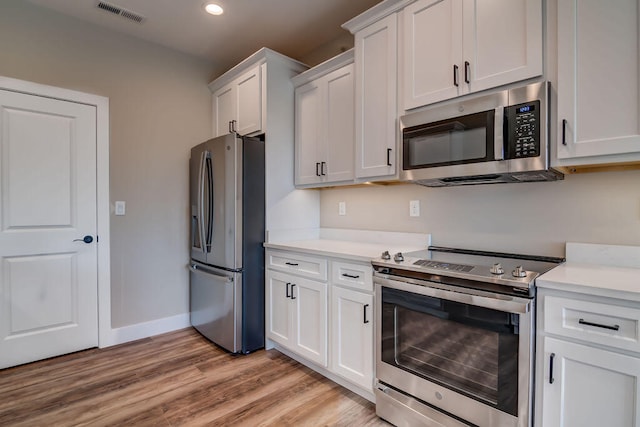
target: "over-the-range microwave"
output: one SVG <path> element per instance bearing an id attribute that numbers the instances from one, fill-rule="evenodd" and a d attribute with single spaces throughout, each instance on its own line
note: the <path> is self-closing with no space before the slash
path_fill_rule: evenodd
<path id="1" fill-rule="evenodd" d="M 480 184 L 562 180 L 564 175 L 549 166 L 548 101 L 549 87 L 547 81 L 509 89 L 491 92 L 485 95 L 447 102 L 402 116 L 400 121 L 402 137 L 400 179 L 431 187 Z"/>

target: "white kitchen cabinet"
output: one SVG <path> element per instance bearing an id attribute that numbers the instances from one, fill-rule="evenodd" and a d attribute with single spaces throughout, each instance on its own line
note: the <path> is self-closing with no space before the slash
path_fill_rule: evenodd
<path id="1" fill-rule="evenodd" d="M 263 83 L 260 64 L 257 64 L 230 82 L 213 93 L 214 136 L 220 136 L 234 131 L 241 135 L 247 135 L 259 133 L 263 129 L 262 90 Z"/>
<path id="2" fill-rule="evenodd" d="M 332 322 L 332 338 L 330 346 L 332 350 L 331 365 L 332 371 L 368 391 L 373 392 L 373 318 L 373 294 L 345 288 L 333 285 L 332 290 L 331 316 Z"/>
<path id="3" fill-rule="evenodd" d="M 321 366 L 327 366 L 327 284 L 285 273 L 267 270 L 267 337 L 311 361 Z"/>
<path id="4" fill-rule="evenodd" d="M 355 141 L 356 146 L 355 155 L 356 162 L 355 171 L 356 178 L 361 181 L 387 179 L 397 173 L 397 150 L 396 145 L 397 125 L 397 51 L 398 13 L 391 14 L 355 32 Z M 350 26 L 348 22 L 344 26 L 353 32 L 357 26 Z"/>
<path id="5" fill-rule="evenodd" d="M 495 0 L 491 1 L 435 0 L 419 0 L 404 7 L 403 32 L 403 108 L 407 110 L 462 95 L 542 75 L 542 0 Z"/>
<path id="6" fill-rule="evenodd" d="M 640 160 L 640 42 L 638 34 L 640 15 L 640 0 L 621 0 L 616 2 L 614 7 L 609 3 L 596 0 L 557 0 L 557 106 L 557 154 L 559 166 L 608 164 Z"/>
<path id="7" fill-rule="evenodd" d="M 538 321 L 537 392 L 536 425 L 565 427 L 628 426 L 640 426 L 640 306 L 628 301 L 569 292 L 541 289 L 539 293 Z"/>
<path id="8" fill-rule="evenodd" d="M 348 51 L 294 78 L 295 89 L 295 122 L 296 162 L 295 185 L 300 186 L 346 182 L 354 181 L 354 85 L 353 52 Z"/>

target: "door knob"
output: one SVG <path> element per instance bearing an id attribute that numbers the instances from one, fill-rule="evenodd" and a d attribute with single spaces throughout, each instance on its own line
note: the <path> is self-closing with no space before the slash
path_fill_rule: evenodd
<path id="1" fill-rule="evenodd" d="M 87 244 L 91 243 L 93 242 L 93 238 L 91 235 L 87 235 L 80 239 L 75 239 L 72 241 L 82 241 Z"/>

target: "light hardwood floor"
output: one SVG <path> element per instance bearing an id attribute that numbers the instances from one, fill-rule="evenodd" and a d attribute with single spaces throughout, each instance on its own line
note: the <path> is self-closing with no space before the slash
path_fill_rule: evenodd
<path id="1" fill-rule="evenodd" d="M 376 416 L 373 404 L 274 350 L 262 350 L 246 356 L 233 356 L 220 349 L 190 328 L 105 349 L 93 349 L 0 371 L 0 426 L 225 426 L 389 426 Z"/>

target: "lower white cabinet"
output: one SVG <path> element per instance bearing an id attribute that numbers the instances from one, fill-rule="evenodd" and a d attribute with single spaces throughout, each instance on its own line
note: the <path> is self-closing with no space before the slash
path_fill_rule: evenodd
<path id="1" fill-rule="evenodd" d="M 557 339 L 544 337 L 544 356 L 545 360 L 543 392 L 543 417 L 541 426 L 575 427 L 604 426 L 640 426 L 640 399 L 640 358 Z"/>
<path id="2" fill-rule="evenodd" d="M 552 426 L 557 427 L 640 426 L 640 353 L 637 346 L 640 341 L 640 306 L 628 301 L 569 292 L 541 289 L 539 293 L 538 316 L 538 339 L 536 393 L 536 427 Z"/>
<path id="3" fill-rule="evenodd" d="M 333 285 L 332 290 L 331 315 L 332 322 L 331 357 L 331 369 L 337 374 L 371 392 L 373 385 L 373 294 L 347 289 Z"/>
<path id="4" fill-rule="evenodd" d="M 322 366 L 327 366 L 327 284 L 285 273 L 268 270 L 267 275 L 267 337 L 311 361 Z"/>
<path id="5" fill-rule="evenodd" d="M 373 400 L 374 358 L 374 299 L 371 263 L 274 249 L 267 249 L 266 254 L 266 337 L 282 348 L 290 351 L 310 362 L 309 366 L 365 397 Z"/>

